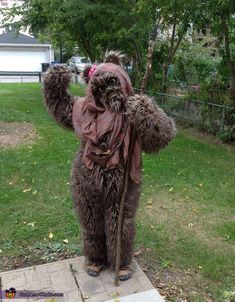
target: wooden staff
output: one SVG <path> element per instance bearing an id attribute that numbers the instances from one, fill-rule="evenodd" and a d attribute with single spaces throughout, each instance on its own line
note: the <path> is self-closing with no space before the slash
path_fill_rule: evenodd
<path id="1" fill-rule="evenodd" d="M 118 219 L 117 240 L 116 253 L 116 257 L 115 278 L 115 283 L 114 281 L 115 286 L 119 286 L 119 272 L 120 268 L 121 248 L 122 227 L 123 222 L 124 208 L 125 202 L 128 186 L 129 173 L 130 171 L 131 153 L 132 153 L 135 141 L 135 137 L 134 128 L 131 124 L 130 126 L 131 126 L 130 130 L 131 142 L 130 141 L 128 156 L 127 161 L 124 178 L 124 183 L 122 197 L 121 199 L 119 212 Z"/>
<path id="2" fill-rule="evenodd" d="M 136 136 L 134 127 L 131 123 L 130 127 L 130 131 L 131 143 L 130 141 L 128 156 L 127 161 L 124 178 L 124 182 L 123 191 L 121 199 L 118 220 L 117 238 L 116 253 L 116 257 L 115 276 L 114 286 L 119 286 L 119 272 L 120 268 L 121 248 L 121 244 L 122 230 L 124 210 L 125 201 L 128 187 L 128 182 L 130 170 L 131 155 L 133 151 Z M 141 87 L 140 94 L 143 95 L 146 88 L 149 76 L 151 71 L 152 65 L 152 57 L 157 35 L 157 24 L 155 23 L 152 34 L 150 36 L 149 44 L 148 49 L 147 62 L 146 71 L 144 75 Z"/>

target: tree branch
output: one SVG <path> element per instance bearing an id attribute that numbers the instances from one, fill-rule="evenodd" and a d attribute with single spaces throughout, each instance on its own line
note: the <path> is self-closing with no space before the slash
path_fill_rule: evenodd
<path id="1" fill-rule="evenodd" d="M 174 16 L 173 28 L 171 38 L 170 47 L 168 55 L 168 60 L 166 61 L 170 62 L 169 61 L 172 56 L 173 49 L 174 47 L 174 43 L 176 28 L 176 10 Z"/>

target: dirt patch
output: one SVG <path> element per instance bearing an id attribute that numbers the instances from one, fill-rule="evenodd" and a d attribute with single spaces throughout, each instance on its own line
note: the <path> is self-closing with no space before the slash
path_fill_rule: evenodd
<path id="1" fill-rule="evenodd" d="M 13 148 L 18 146 L 28 144 L 26 145 L 31 145 L 36 138 L 37 136 L 36 130 L 34 126 L 32 124 L 24 122 L 6 122 L 0 121 L 0 149 Z"/>
<path id="2" fill-rule="evenodd" d="M 144 256 L 139 255 L 136 259 L 139 264 L 153 285 L 168 302 L 174 301 L 179 302 L 189 302 L 200 301 L 211 302 L 213 301 L 210 294 L 208 292 L 208 284 L 206 284 L 204 279 L 197 270 L 181 270 L 177 269 L 172 266 L 168 268 L 163 268 L 161 264 L 157 260 L 153 261 L 153 257 L 151 255 L 151 250 L 143 248 L 143 252 Z"/>

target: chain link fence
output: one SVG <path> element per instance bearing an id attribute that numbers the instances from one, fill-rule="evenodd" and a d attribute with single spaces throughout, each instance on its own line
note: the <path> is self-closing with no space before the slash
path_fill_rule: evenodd
<path id="1" fill-rule="evenodd" d="M 176 120 L 189 125 L 198 127 L 199 129 L 212 134 L 219 136 L 221 139 L 235 141 L 235 108 L 218 104 L 200 101 L 201 100 L 189 100 L 182 96 L 180 96 L 162 93 L 156 93 L 153 95 L 158 105 L 166 112 L 170 115 L 174 117 Z M 149 95 L 152 95 L 147 91 L 145 92 Z M 140 92 L 137 88 L 135 92 Z"/>

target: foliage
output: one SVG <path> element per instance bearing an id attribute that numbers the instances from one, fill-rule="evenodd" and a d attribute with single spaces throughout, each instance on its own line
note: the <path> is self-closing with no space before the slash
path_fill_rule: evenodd
<path id="1" fill-rule="evenodd" d="M 222 141 L 234 142 L 235 140 L 235 113 L 234 109 L 227 109 L 225 112 L 224 120 L 223 131 L 220 131 L 218 134 L 218 135 Z"/>
<path id="2" fill-rule="evenodd" d="M 9 20 L 16 29 L 29 26 L 32 33 L 42 39 L 50 39 L 55 45 L 64 47 L 66 54 L 65 60 L 73 54 L 74 46 L 78 46 L 78 52 L 87 56 L 93 61 L 100 60 L 107 49 L 119 49 L 126 53 L 128 58 L 132 63 L 132 70 L 131 74 L 133 85 L 139 87 L 145 69 L 148 40 L 154 24 L 158 29 L 158 35 L 153 57 L 152 72 L 149 82 L 148 89 L 155 92 L 159 90 L 166 93 L 169 78 L 177 81 L 185 91 L 185 82 L 189 82 L 189 90 L 191 90 L 191 82 L 199 82 L 201 87 L 200 92 L 195 95 L 203 100 L 224 103 L 234 106 L 235 102 L 235 5 L 233 0 L 186 1 L 182 0 L 133 0 L 129 1 L 125 0 L 111 2 L 107 0 L 98 1 L 84 0 L 69 0 L 65 1 L 53 0 L 28 0 L 20 7 L 14 6 L 11 10 L 4 9 L 5 21 Z M 191 42 L 194 28 L 209 28 L 214 36 L 221 55 L 211 56 L 210 51 L 198 43 Z M 230 98 L 232 102 L 228 101 L 227 86 L 230 86 Z M 13 21 L 16 14 L 22 17 L 19 21 Z M 190 91 L 189 95 L 194 97 L 195 93 Z"/>
<path id="3" fill-rule="evenodd" d="M 11 25 L 18 29 L 29 26 L 32 33 L 36 36 L 49 39 L 56 45 L 75 46 L 79 46 L 79 52 L 91 58 L 91 61 L 100 60 L 104 53 L 108 49 L 120 49 L 134 60 L 134 72 L 141 73 L 143 68 L 143 54 L 145 54 L 148 40 L 148 34 L 151 28 L 152 22 L 148 15 L 143 15 L 137 9 L 135 0 L 129 1 L 123 0 L 116 2 L 105 1 L 75 0 L 62 1 L 54 0 L 45 1 L 41 0 L 29 0 L 24 3 L 22 7 L 19 6 L 9 10 L 5 10 L 5 20 L 11 19 Z M 16 15 L 22 16 L 20 20 L 15 22 L 13 20 Z"/>
<path id="4" fill-rule="evenodd" d="M 195 1 L 181 1 L 183 0 L 175 1 L 174 0 L 168 1 L 163 1 L 153 0 L 148 3 L 148 9 L 152 11 L 157 10 L 157 14 L 160 20 L 158 21 L 159 27 L 158 43 L 164 45 L 165 52 L 162 53 L 163 60 L 162 69 L 162 89 L 165 93 L 167 86 L 167 75 L 169 66 L 173 63 L 174 57 L 180 45 L 190 29 L 191 30 L 193 22 L 197 16 L 197 11 L 195 8 L 196 4 Z M 146 1 L 141 0 L 143 1 L 139 1 L 139 5 L 142 4 L 141 8 L 146 9 L 145 5 Z"/>
<path id="5" fill-rule="evenodd" d="M 233 100 L 233 104 L 235 107 L 235 62 L 233 52 L 235 41 L 235 33 L 234 29 L 235 23 L 235 2 L 232 0 L 209 0 L 205 2 L 200 0 L 200 8 L 202 13 L 199 19 L 199 24 L 202 26 L 210 27 L 212 32 L 217 38 L 220 43 L 223 43 L 224 52 L 231 79 L 231 87 L 230 91 L 231 95 L 231 99 Z"/>
<path id="6" fill-rule="evenodd" d="M 145 1 L 141 0 L 137 1 L 133 0 L 129 1 L 123 0 L 116 2 L 112 2 L 105 0 L 101 1 L 81 0 L 70 0 L 66 1 L 52 0 L 47 1 L 39 0 L 29 0 L 24 2 L 23 7 L 17 6 L 10 10 L 4 9 L 5 15 L 5 21 L 9 23 L 9 19 L 12 26 L 17 29 L 29 26 L 32 33 L 36 36 L 53 41 L 56 46 L 63 45 L 71 47 L 77 45 L 81 53 L 91 58 L 92 61 L 99 60 L 103 54 L 107 49 L 121 49 L 133 62 L 133 72 L 132 77 L 139 83 L 143 74 L 146 60 L 145 55 L 147 52 L 148 38 L 154 24 L 158 24 L 158 39 L 167 46 L 167 50 L 164 60 L 165 72 L 171 63 L 178 48 L 196 16 L 195 4 L 194 1 L 173 0 L 167 1 L 153 0 Z M 22 16 L 20 20 L 15 22 L 14 19 L 16 15 Z"/>
<path id="7" fill-rule="evenodd" d="M 176 78 L 177 78 L 181 81 L 193 83 L 201 83 L 212 78 L 216 78 L 217 67 L 222 59 L 218 56 L 212 56 L 211 51 L 207 48 L 203 47 L 200 43 L 193 43 L 185 42 L 178 51 L 174 62 L 175 70 L 174 70 Z"/>

